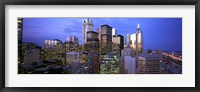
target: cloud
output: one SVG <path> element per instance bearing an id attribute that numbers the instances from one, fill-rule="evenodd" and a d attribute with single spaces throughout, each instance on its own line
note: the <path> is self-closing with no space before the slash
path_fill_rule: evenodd
<path id="1" fill-rule="evenodd" d="M 65 24 L 61 25 L 60 29 L 62 29 L 58 32 L 57 33 L 68 37 L 71 36 L 75 36 L 80 37 L 82 34 L 82 21 L 80 18 L 79 20 L 75 19 L 70 19 L 72 20 L 67 20 Z"/>

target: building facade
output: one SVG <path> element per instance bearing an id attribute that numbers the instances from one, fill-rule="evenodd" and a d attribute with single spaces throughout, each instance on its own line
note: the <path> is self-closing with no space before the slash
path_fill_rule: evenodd
<path id="1" fill-rule="evenodd" d="M 138 61 L 136 61 L 137 65 L 137 74 L 145 74 L 146 72 L 146 58 L 142 57 L 139 56 L 138 59 Z M 136 60 L 137 60 L 137 59 L 136 58 Z"/>
<path id="2" fill-rule="evenodd" d="M 17 23 L 18 21 L 18 63 L 21 64 L 23 63 L 23 56 L 24 52 L 22 50 L 22 45 L 23 31 L 23 18 L 18 18 Z M 19 64 L 19 66 L 20 66 L 20 65 Z"/>
<path id="3" fill-rule="evenodd" d="M 70 36 L 70 41 L 74 43 L 74 44 L 78 44 L 78 37 L 76 36 Z"/>
<path id="4" fill-rule="evenodd" d="M 151 54 L 147 53 L 141 53 L 139 57 L 138 73 L 141 74 L 141 73 L 150 74 L 159 74 L 160 72 L 160 55 L 155 53 L 154 54 L 150 53 Z"/>
<path id="5" fill-rule="evenodd" d="M 136 62 L 134 57 L 129 56 L 125 56 L 124 58 L 125 68 L 125 74 L 136 74 Z"/>
<path id="6" fill-rule="evenodd" d="M 114 35 L 112 39 L 112 43 L 113 43 L 112 49 L 113 48 L 113 51 L 116 51 L 117 53 L 119 53 L 120 56 L 121 56 L 121 50 L 124 49 L 124 37 L 122 35 Z M 115 48 L 117 48 L 116 50 Z M 116 46 L 118 46 L 116 47 Z M 118 47 L 118 48 L 117 47 Z"/>
<path id="7" fill-rule="evenodd" d="M 100 54 L 102 55 L 103 54 L 104 55 L 108 53 L 108 52 L 112 52 L 112 27 L 106 24 L 105 25 L 101 25 L 100 31 L 101 33 L 101 37 L 100 41 L 101 39 L 100 43 L 101 41 L 100 46 Z"/>
<path id="8" fill-rule="evenodd" d="M 82 43 L 83 45 L 87 43 L 87 32 L 89 31 L 93 31 L 93 23 L 91 19 L 84 19 L 82 24 L 83 28 L 82 35 L 83 39 L 82 37 Z"/>
<path id="9" fill-rule="evenodd" d="M 139 23 L 136 31 L 136 55 L 142 53 L 143 49 L 143 36 Z"/>
<path id="10" fill-rule="evenodd" d="M 107 43 L 112 42 L 112 27 L 106 24 L 105 25 L 101 25 L 101 30 L 100 28 L 101 32 L 101 42 L 103 43 Z"/>
<path id="11" fill-rule="evenodd" d="M 45 40 L 44 45 L 44 47 L 42 51 L 42 56 L 43 58 L 41 59 L 47 60 L 62 61 L 64 64 L 65 59 L 64 56 L 65 58 L 64 52 L 65 54 L 65 49 L 63 45 L 61 40 L 55 39 L 53 40 Z"/>
<path id="12" fill-rule="evenodd" d="M 112 36 L 117 35 L 117 30 L 114 28 L 112 28 Z"/>
<path id="13" fill-rule="evenodd" d="M 99 52 L 99 44 L 98 33 L 93 31 L 88 31 L 87 34 L 87 43 L 85 45 L 85 51 L 89 52 L 94 51 Z"/>
<path id="14" fill-rule="evenodd" d="M 126 37 L 126 45 L 128 45 L 131 39 L 131 34 L 127 34 Z"/>
<path id="15" fill-rule="evenodd" d="M 45 48 L 47 48 L 60 44 L 62 44 L 62 41 L 58 40 L 59 39 L 56 39 L 52 40 L 45 40 L 44 45 Z"/>

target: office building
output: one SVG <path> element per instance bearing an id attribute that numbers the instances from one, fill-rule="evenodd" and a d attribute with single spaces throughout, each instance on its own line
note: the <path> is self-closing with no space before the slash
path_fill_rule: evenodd
<path id="1" fill-rule="evenodd" d="M 137 63 L 137 74 L 145 74 L 146 73 L 146 58 L 145 57 L 141 57 L 140 56 L 138 57 L 138 61 L 135 62 Z M 137 59 L 136 59 L 137 60 Z"/>
<path id="2" fill-rule="evenodd" d="M 125 68 L 125 74 L 136 74 L 136 61 L 134 57 L 129 56 L 125 56 L 124 58 Z"/>
<path id="3" fill-rule="evenodd" d="M 112 52 L 112 27 L 106 24 L 105 25 L 101 25 L 100 31 L 101 33 L 101 37 L 100 41 L 101 39 L 100 43 L 101 41 L 100 46 L 100 54 L 102 55 L 103 54 L 104 55 L 108 53 L 108 52 Z"/>
<path id="4" fill-rule="evenodd" d="M 133 48 L 130 47 L 130 43 L 128 46 L 127 44 L 127 48 L 126 46 L 122 51 L 121 49 L 121 53 L 120 68 L 120 73 L 124 74 L 125 73 L 136 73 L 136 61 L 134 56 L 134 52 Z M 129 65 L 130 64 L 132 65 Z"/>
<path id="5" fill-rule="evenodd" d="M 76 36 L 70 36 L 70 41 L 74 43 L 74 44 L 78 44 L 78 37 Z"/>
<path id="6" fill-rule="evenodd" d="M 113 51 L 116 51 L 121 57 L 121 50 L 124 49 L 124 37 L 121 35 L 114 35 L 112 39 L 113 45 Z"/>
<path id="7" fill-rule="evenodd" d="M 141 52 L 142 54 L 143 48 L 143 35 L 139 24 L 138 24 L 136 32 L 136 55 L 140 54 Z"/>
<path id="8" fill-rule="evenodd" d="M 143 53 L 141 53 L 139 57 L 139 60 L 138 65 L 139 63 L 138 68 L 138 73 L 153 74 L 159 74 L 160 72 L 160 55 L 158 54 L 153 53 L 155 54 Z"/>
<path id="9" fill-rule="evenodd" d="M 112 37 L 115 35 L 117 35 L 117 30 L 114 28 L 112 28 Z"/>
<path id="10" fill-rule="evenodd" d="M 44 45 L 45 48 L 47 48 L 60 44 L 62 44 L 62 41 L 57 39 L 53 39 L 55 40 L 45 40 Z"/>
<path id="11" fill-rule="evenodd" d="M 83 39 L 82 37 L 82 43 L 83 45 L 87 43 L 87 32 L 89 31 L 93 31 L 93 23 L 91 19 L 84 19 L 82 24 L 83 28 L 82 35 Z"/>
<path id="12" fill-rule="evenodd" d="M 127 34 L 126 37 L 126 44 L 127 46 L 130 42 L 131 38 L 131 34 Z"/>
<path id="13" fill-rule="evenodd" d="M 101 32 L 100 28 L 97 28 L 96 31 L 98 33 L 98 37 L 100 44 L 101 42 Z"/>
<path id="14" fill-rule="evenodd" d="M 85 50 L 88 51 L 88 52 L 93 51 L 99 52 L 99 44 L 98 33 L 93 31 L 88 31 L 87 34 L 87 42 L 85 46 Z"/>
<path id="15" fill-rule="evenodd" d="M 44 60 L 51 60 L 60 61 L 64 61 L 65 59 L 64 57 L 63 59 L 63 55 L 65 52 L 64 48 L 65 49 L 63 45 L 61 40 L 55 39 L 53 40 L 45 40 L 44 43 L 44 47 L 42 51 L 42 56 Z"/>
<path id="16" fill-rule="evenodd" d="M 23 63 L 23 56 L 24 52 L 22 50 L 22 45 L 23 31 L 23 18 L 18 18 L 17 23 L 18 21 L 18 63 L 21 64 Z M 20 64 L 19 67 L 20 69 Z M 19 72 L 20 74 L 20 71 Z"/>
<path id="17" fill-rule="evenodd" d="M 112 27 L 106 24 L 105 25 L 101 25 L 101 30 L 100 28 L 101 32 L 101 42 L 103 43 L 107 43 L 112 42 Z"/>
<path id="18" fill-rule="evenodd" d="M 131 39 L 129 43 L 131 48 L 132 47 L 134 50 L 134 54 L 136 51 L 136 34 L 131 34 L 130 37 Z"/>

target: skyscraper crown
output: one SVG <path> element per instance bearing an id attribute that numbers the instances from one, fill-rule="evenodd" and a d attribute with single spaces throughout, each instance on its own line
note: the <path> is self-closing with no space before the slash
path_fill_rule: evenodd
<path id="1" fill-rule="evenodd" d="M 137 28 L 140 28 L 140 25 L 139 22 Z"/>

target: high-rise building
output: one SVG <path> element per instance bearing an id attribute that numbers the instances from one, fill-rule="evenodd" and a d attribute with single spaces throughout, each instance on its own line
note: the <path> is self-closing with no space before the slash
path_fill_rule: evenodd
<path id="1" fill-rule="evenodd" d="M 131 34 L 130 37 L 131 41 L 130 39 L 130 48 L 131 46 L 134 50 L 135 53 L 136 48 L 136 34 Z"/>
<path id="2" fill-rule="evenodd" d="M 136 61 L 134 55 L 134 51 L 132 47 L 130 47 L 130 43 L 128 46 L 127 44 L 127 48 L 126 46 L 122 51 L 121 49 L 121 54 L 120 69 L 120 73 L 123 73 L 121 74 L 126 73 L 136 73 Z"/>
<path id="3" fill-rule="evenodd" d="M 141 52 L 142 54 L 143 48 L 143 35 L 139 24 L 138 24 L 136 32 L 136 55 L 140 54 Z"/>
<path id="4" fill-rule="evenodd" d="M 103 43 L 107 43 L 112 42 L 112 27 L 106 24 L 105 25 L 101 25 L 101 30 L 100 28 L 101 32 L 101 42 Z"/>
<path id="5" fill-rule="evenodd" d="M 102 55 L 103 54 L 104 55 L 108 53 L 108 52 L 112 52 L 112 27 L 106 24 L 105 25 L 101 25 L 100 31 L 101 33 L 101 37 L 100 41 L 101 39 L 100 44 L 100 54 Z"/>
<path id="6" fill-rule="evenodd" d="M 140 57 L 139 55 L 138 60 L 136 57 L 137 62 L 136 60 L 137 68 L 137 74 L 145 74 L 146 72 L 146 58 L 144 57 Z"/>
<path id="7" fill-rule="evenodd" d="M 117 35 L 117 30 L 114 28 L 112 28 L 112 36 Z"/>
<path id="8" fill-rule="evenodd" d="M 25 52 L 22 52 L 22 45 L 23 31 L 23 18 L 18 18 L 18 22 L 17 20 L 18 24 L 18 60 L 19 64 L 23 63 L 23 53 Z"/>
<path id="9" fill-rule="evenodd" d="M 121 35 L 114 35 L 112 40 L 113 44 L 113 51 L 116 51 L 121 57 L 121 50 L 124 49 L 124 37 Z"/>
<path id="10" fill-rule="evenodd" d="M 139 75 L 140 73 L 151 74 L 159 74 L 160 72 L 160 55 L 155 53 L 151 54 L 153 53 L 141 53 L 139 57 L 138 68 L 137 67 Z"/>
<path id="11" fill-rule="evenodd" d="M 83 36 L 82 41 L 82 43 L 83 45 L 87 43 L 87 32 L 89 31 L 93 31 L 93 23 L 91 19 L 84 19 L 82 25 L 83 25 L 82 38 Z"/>
<path id="12" fill-rule="evenodd" d="M 75 50 L 73 42 L 69 41 L 65 41 L 67 42 L 63 43 L 65 50 L 64 48 L 65 52 L 71 52 Z"/>
<path id="13" fill-rule="evenodd" d="M 130 42 L 131 38 L 131 34 L 127 34 L 126 37 L 126 44 L 127 46 Z"/>
<path id="14" fill-rule="evenodd" d="M 125 68 L 125 74 L 136 74 L 136 62 L 134 57 L 129 56 L 125 56 L 124 58 Z"/>
<path id="15" fill-rule="evenodd" d="M 89 52 L 92 51 L 100 52 L 99 51 L 99 44 L 98 33 L 93 31 L 88 31 L 87 34 L 87 43 L 85 45 L 85 50 Z"/>
<path id="16" fill-rule="evenodd" d="M 24 58 L 23 60 L 24 55 L 24 51 L 22 49 L 22 45 L 23 31 L 23 18 L 18 18 L 17 23 L 18 21 L 18 30 L 17 28 L 18 32 L 18 73 L 22 73 L 22 69 L 21 64 L 23 64 L 24 60 L 23 62 Z"/>
<path id="17" fill-rule="evenodd" d="M 124 43 L 124 37 L 121 35 L 114 35 L 112 41 L 112 42 L 120 45 L 120 49 L 124 49 L 124 45 L 123 47 Z"/>
<path id="18" fill-rule="evenodd" d="M 78 44 L 78 37 L 76 36 L 70 36 L 70 41 L 74 43 L 74 44 Z"/>
<path id="19" fill-rule="evenodd" d="M 101 41 L 101 32 L 100 28 L 97 28 L 96 31 L 98 33 L 98 37 L 100 43 Z"/>
<path id="20" fill-rule="evenodd" d="M 57 39 L 53 39 L 55 40 L 45 40 L 44 44 L 45 48 L 51 47 L 59 44 L 63 44 L 61 43 L 63 42 Z"/>

